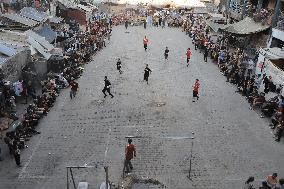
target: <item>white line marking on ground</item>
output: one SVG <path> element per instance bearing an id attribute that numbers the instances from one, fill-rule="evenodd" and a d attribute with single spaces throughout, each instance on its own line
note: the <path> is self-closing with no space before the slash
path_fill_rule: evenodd
<path id="1" fill-rule="evenodd" d="M 26 170 L 30 163 L 34 155 L 40 144 L 43 137 L 41 136 L 33 150 L 29 158 L 28 159 L 28 160 L 23 167 L 20 173 L 19 174 L 18 179 L 25 178 L 27 178 L 23 175 L 26 173 Z"/>

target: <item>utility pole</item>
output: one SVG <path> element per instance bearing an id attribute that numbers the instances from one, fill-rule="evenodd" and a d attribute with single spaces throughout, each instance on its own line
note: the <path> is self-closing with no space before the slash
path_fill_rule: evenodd
<path id="1" fill-rule="evenodd" d="M 194 132 L 192 132 L 192 137 L 190 138 L 191 140 L 191 146 L 190 157 L 189 174 L 188 176 L 189 180 L 192 180 L 191 175 L 192 169 L 192 165 L 193 151 L 194 140 L 195 136 L 194 138 Z"/>
<path id="2" fill-rule="evenodd" d="M 108 166 L 104 167 L 106 175 L 106 182 L 105 180 L 106 185 L 106 189 L 109 189 L 108 187 L 109 185 L 109 183 L 108 179 L 109 181 L 108 176 L 109 178 L 108 171 L 108 167 L 106 167 Z"/>

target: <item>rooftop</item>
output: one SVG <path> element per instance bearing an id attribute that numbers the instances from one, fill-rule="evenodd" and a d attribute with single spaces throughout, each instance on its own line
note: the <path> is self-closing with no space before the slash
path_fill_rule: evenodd
<path id="1" fill-rule="evenodd" d="M 24 17 L 20 16 L 22 15 L 14 14 L 10 14 L 6 13 L 8 14 L 0 14 L 0 17 L 4 17 L 8 19 L 14 21 L 12 22 L 16 22 L 29 27 L 32 27 L 38 24 L 38 22 L 28 18 Z"/>
<path id="2" fill-rule="evenodd" d="M 5 62 L 8 58 L 13 56 L 18 53 L 28 48 L 29 48 L 29 46 L 26 40 L 26 35 L 23 33 L 19 32 L 15 32 L 4 30 L 0 30 L 0 65 Z"/>
<path id="3" fill-rule="evenodd" d="M 46 13 L 37 11 L 37 10 L 31 7 L 25 7 L 20 11 L 20 15 L 23 17 L 25 17 L 31 19 L 35 21 L 41 22 L 45 21 L 48 17 L 47 17 Z"/>

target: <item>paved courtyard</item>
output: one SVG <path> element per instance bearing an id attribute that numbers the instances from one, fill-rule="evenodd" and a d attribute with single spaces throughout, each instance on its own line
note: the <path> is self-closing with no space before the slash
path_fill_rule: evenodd
<path id="1" fill-rule="evenodd" d="M 70 165 L 77 166 L 88 165 L 96 167 L 84 170 L 74 170 L 75 181 L 86 180 L 92 184 L 92 188 L 98 188 L 104 177 L 103 166 L 109 166 L 110 180 L 117 184 L 122 173 L 126 141 L 125 137 L 130 135 L 140 137 L 133 140 L 137 148 L 137 156 L 133 161 L 134 168 L 133 173 L 139 176 L 157 179 L 169 189 L 241 189 L 247 176 L 255 176 L 257 184 L 271 172 L 278 172 L 280 177 L 284 177 L 284 159 L 283 142 L 276 143 L 273 138 L 266 119 L 262 119 L 257 113 L 251 110 L 245 99 L 235 92 L 235 87 L 225 82 L 225 78 L 219 72 L 217 66 L 210 62 L 204 63 L 203 55 L 193 49 L 192 62 L 188 68 L 185 64 L 185 52 L 188 47 L 194 49 L 190 39 L 178 29 L 172 28 L 154 28 L 130 27 L 127 34 L 123 26 L 114 27 L 112 39 L 105 49 L 97 54 L 92 62 L 87 65 L 83 76 L 79 81 L 79 92 L 75 99 L 69 100 L 69 90 L 64 90 L 60 95 L 54 108 L 40 123 L 38 129 L 42 134 L 34 137 L 28 142 L 29 148 L 22 152 L 22 168 L 17 168 L 13 159 L 6 154 L 4 161 L 0 162 L 0 189 L 61 189 L 66 187 L 66 166 Z M 103 81 L 105 74 L 109 77 L 115 97 L 104 99 L 101 91 L 104 85 Z M 197 77 L 201 82 L 200 101 L 192 103 L 192 85 Z M 153 71 L 150 76 L 149 85 L 143 82 L 143 72 L 146 63 Z M 124 73 L 120 75 L 116 69 L 116 58 L 121 58 Z M 148 52 L 144 52 L 142 40 L 146 34 L 150 42 Z M 187 179 L 191 151 L 193 152 L 192 165 L 192 180 Z M 167 45 L 170 51 L 168 62 L 164 61 L 163 52 Z M 191 136 L 193 131 L 195 136 L 194 140 L 186 138 Z"/>

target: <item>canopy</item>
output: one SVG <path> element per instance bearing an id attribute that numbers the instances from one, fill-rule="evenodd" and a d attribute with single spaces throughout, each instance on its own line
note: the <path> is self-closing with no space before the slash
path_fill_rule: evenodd
<path id="1" fill-rule="evenodd" d="M 225 30 L 223 31 L 230 33 L 241 35 L 246 35 L 251 34 L 258 33 L 267 29 L 271 26 L 267 25 L 263 25 L 262 23 L 255 22 L 252 18 L 248 17 L 247 17 L 242 20 L 233 24 L 226 25 L 228 26 L 222 29 Z"/>

